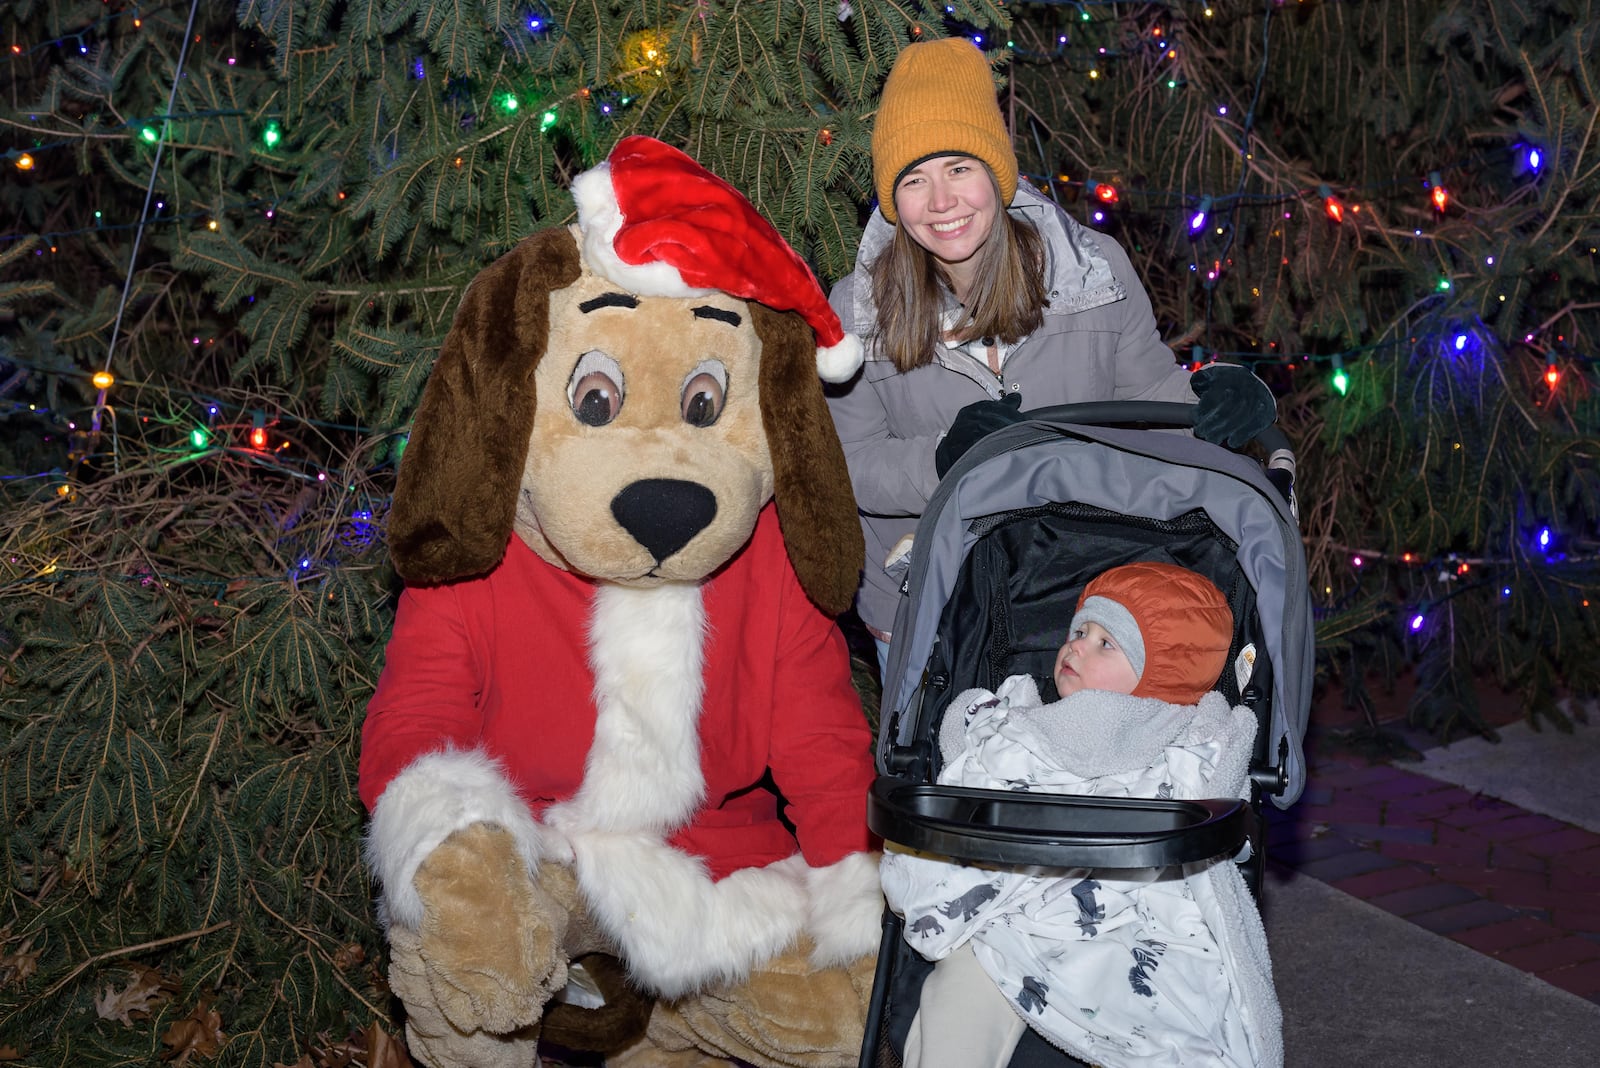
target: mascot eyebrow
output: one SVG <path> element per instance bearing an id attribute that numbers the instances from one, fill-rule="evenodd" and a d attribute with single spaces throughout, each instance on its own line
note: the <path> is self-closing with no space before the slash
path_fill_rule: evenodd
<path id="1" fill-rule="evenodd" d="M 623 307 L 631 309 L 639 307 L 639 300 L 634 295 L 614 291 L 605 293 L 580 303 L 579 312 L 586 314 L 603 307 Z"/>
<path id="2" fill-rule="evenodd" d="M 713 306 L 697 306 L 692 309 L 693 317 L 711 319 L 722 321 L 734 327 L 738 327 L 742 323 L 742 318 L 737 312 Z"/>

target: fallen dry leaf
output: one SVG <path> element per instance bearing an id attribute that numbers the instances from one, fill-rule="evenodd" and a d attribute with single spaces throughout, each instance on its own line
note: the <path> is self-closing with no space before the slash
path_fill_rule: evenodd
<path id="1" fill-rule="evenodd" d="M 364 1032 L 353 1032 L 343 1041 L 333 1043 L 327 1034 L 321 1033 L 317 1036 L 322 1045 L 313 1049 L 316 1057 L 312 1068 L 407 1068 L 415 1068 L 415 1063 L 410 1058 L 403 1041 L 388 1034 L 375 1019 Z"/>
<path id="2" fill-rule="evenodd" d="M 29 937 L 15 950 L 0 956 L 0 988 L 25 981 L 36 972 L 41 950 L 29 950 L 33 939 Z"/>
<path id="3" fill-rule="evenodd" d="M 374 1020 L 369 1026 L 367 1034 L 368 1053 L 367 1058 L 367 1068 L 413 1068 L 413 1064 L 403 1042 L 388 1033 Z"/>
<path id="4" fill-rule="evenodd" d="M 169 999 L 174 992 L 175 985 L 166 979 L 156 970 L 136 965 L 133 969 L 133 978 L 123 990 L 117 991 L 111 983 L 107 985 L 102 995 L 94 999 L 97 1015 L 102 1019 L 116 1019 L 128 1027 L 135 1023 L 134 1017 L 144 1018 L 151 1014 L 153 1009 Z"/>
<path id="5" fill-rule="evenodd" d="M 280 1062 L 274 1062 L 273 1068 L 316 1068 L 309 1054 L 302 1054 L 300 1058 L 292 1065 L 285 1065 Z"/>
<path id="6" fill-rule="evenodd" d="M 21 1059 L 22 1055 L 16 1048 L 8 1045 L 0 1045 L 0 1061 L 8 1061 Z"/>
<path id="7" fill-rule="evenodd" d="M 332 959 L 334 966 L 341 972 L 349 970 L 352 966 L 362 963 L 366 958 L 366 952 L 364 947 L 358 943 L 349 943 L 335 952 Z"/>
<path id="8" fill-rule="evenodd" d="M 174 1022 L 162 1036 L 160 1041 L 170 1048 L 161 1054 L 161 1061 L 174 1061 L 179 1065 L 186 1065 L 192 1055 L 214 1056 L 228 1040 L 221 1029 L 221 1018 L 219 1013 L 202 1003 L 183 1019 Z"/>

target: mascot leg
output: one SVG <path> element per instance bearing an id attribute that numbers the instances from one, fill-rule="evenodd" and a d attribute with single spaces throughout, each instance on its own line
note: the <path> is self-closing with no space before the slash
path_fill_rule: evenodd
<path id="1" fill-rule="evenodd" d="M 748 980 L 656 1006 L 643 1041 L 607 1061 L 608 1068 L 697 1068 L 728 1063 L 722 1058 L 735 1058 L 761 1068 L 853 1068 L 858 1062 L 875 967 L 875 956 L 867 955 L 846 967 L 818 969 L 810 960 L 811 944 L 805 939 L 752 973 Z"/>

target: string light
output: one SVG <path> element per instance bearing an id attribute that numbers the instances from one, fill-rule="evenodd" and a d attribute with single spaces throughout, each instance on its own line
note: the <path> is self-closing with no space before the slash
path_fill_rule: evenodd
<path id="1" fill-rule="evenodd" d="M 1205 226 L 1213 201 L 1210 196 L 1202 196 L 1197 210 L 1191 217 L 1189 223 L 1189 232 L 1192 237 L 1198 235 Z"/>
<path id="2" fill-rule="evenodd" d="M 1546 360 L 1546 367 L 1543 377 L 1547 385 L 1552 392 L 1557 389 L 1561 378 L 1561 371 L 1557 365 L 1554 351 L 1547 353 Z"/>
<path id="3" fill-rule="evenodd" d="M 1341 397 L 1347 395 L 1350 382 L 1350 378 L 1344 367 L 1342 358 L 1336 354 L 1333 358 L 1333 372 L 1331 378 L 1331 385 Z"/>
<path id="4" fill-rule="evenodd" d="M 1107 205 L 1116 205 L 1120 199 L 1120 193 L 1116 186 L 1106 183 L 1090 180 L 1085 183 L 1085 192 Z"/>
<path id="5" fill-rule="evenodd" d="M 1332 192 L 1330 187 L 1326 184 L 1320 184 L 1318 194 L 1323 198 L 1324 210 L 1328 217 L 1336 223 L 1342 223 L 1344 214 L 1344 205 Z"/>

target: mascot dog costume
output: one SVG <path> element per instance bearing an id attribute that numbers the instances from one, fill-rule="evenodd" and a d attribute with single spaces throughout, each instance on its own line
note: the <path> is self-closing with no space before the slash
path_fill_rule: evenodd
<path id="1" fill-rule="evenodd" d="M 470 283 L 423 396 L 396 490 L 389 532 L 391 554 L 407 586 L 363 733 L 359 790 L 372 815 L 367 846 L 391 947 L 391 985 L 405 1006 L 411 1052 L 435 1068 L 532 1066 L 541 1030 L 583 1015 L 582 986 L 613 1007 L 653 996 L 633 1024 L 596 1025 L 610 1065 L 702 1065 L 733 1056 L 757 1065 L 831 1066 L 856 1063 L 883 905 L 864 815 L 872 745 L 833 615 L 850 604 L 864 550 L 849 480 L 818 378 L 847 379 L 860 363 L 860 341 L 845 334 L 807 266 L 737 191 L 662 142 L 632 136 L 573 184 L 578 225 L 533 234 Z M 607 987 L 600 963 L 621 961 L 628 983 Z"/>

